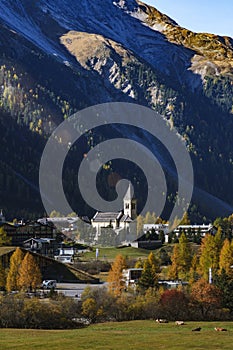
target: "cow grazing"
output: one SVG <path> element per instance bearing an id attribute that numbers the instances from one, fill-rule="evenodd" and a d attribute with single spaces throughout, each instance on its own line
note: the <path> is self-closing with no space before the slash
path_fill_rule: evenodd
<path id="1" fill-rule="evenodd" d="M 215 331 L 227 331 L 227 329 L 219 327 L 215 327 L 215 329 L 214 327 Z"/>
<path id="2" fill-rule="evenodd" d="M 164 319 L 156 319 L 156 322 L 159 323 L 168 323 L 168 320 Z"/>
<path id="3" fill-rule="evenodd" d="M 179 326 L 186 324 L 183 322 L 185 321 L 175 321 L 175 324 Z"/>
<path id="4" fill-rule="evenodd" d="M 194 332 L 196 332 L 201 331 L 201 327 L 198 327 L 191 330 Z"/>

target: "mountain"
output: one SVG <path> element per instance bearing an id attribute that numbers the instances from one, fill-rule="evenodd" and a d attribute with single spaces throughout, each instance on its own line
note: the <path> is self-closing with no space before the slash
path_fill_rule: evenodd
<path id="1" fill-rule="evenodd" d="M 32 2 L 28 0 L 2 0 L 0 4 L 0 103 L 1 145 L 0 205 L 4 208 L 9 217 L 42 215 L 44 210 L 40 198 L 38 184 L 38 171 L 41 154 L 47 139 L 56 126 L 65 118 L 86 107 L 101 103 L 115 101 L 137 103 L 154 109 L 165 117 L 182 134 L 193 161 L 195 180 L 195 188 L 193 201 L 190 211 L 193 220 L 208 219 L 233 212 L 233 168 L 232 132 L 233 128 L 233 39 L 206 33 L 194 33 L 180 26 L 173 20 L 156 9 L 140 1 L 130 0 L 46 0 Z M 141 138 L 142 143 L 151 148 L 164 166 L 172 189 L 173 183 L 171 171 L 167 163 L 165 154 L 148 134 L 119 128 L 118 130 L 98 131 L 79 145 L 82 154 L 88 151 L 91 143 L 98 143 L 100 139 L 122 135 L 137 139 Z M 78 190 L 73 189 L 76 168 L 70 157 L 67 161 L 67 176 L 64 180 L 68 198 L 78 212 L 91 215 L 92 211 L 84 205 Z M 135 189 L 142 207 L 145 187 L 141 183 L 142 175 L 136 168 L 122 163 L 117 171 L 123 178 L 125 170 L 129 178 L 139 177 L 140 181 L 135 181 Z M 108 187 L 104 180 L 117 170 L 111 166 L 103 172 L 99 190 L 105 193 Z M 114 188 L 110 188 L 110 196 L 115 194 Z"/>

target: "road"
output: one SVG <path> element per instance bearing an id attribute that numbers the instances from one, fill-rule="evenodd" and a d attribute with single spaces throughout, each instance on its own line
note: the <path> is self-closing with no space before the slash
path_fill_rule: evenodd
<path id="1" fill-rule="evenodd" d="M 56 289 L 55 290 L 59 293 L 61 293 L 65 295 L 66 296 L 73 297 L 77 297 L 79 300 L 84 289 L 88 286 L 91 288 L 102 288 L 107 286 L 107 283 L 97 284 L 92 284 L 74 283 L 57 283 Z"/>

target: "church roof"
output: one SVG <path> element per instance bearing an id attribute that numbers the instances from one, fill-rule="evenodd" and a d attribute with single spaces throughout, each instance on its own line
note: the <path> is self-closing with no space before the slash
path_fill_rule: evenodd
<path id="1" fill-rule="evenodd" d="M 108 222 L 118 220 L 123 216 L 123 213 L 121 212 L 97 212 L 93 218 L 92 221 L 95 222 Z"/>
<path id="2" fill-rule="evenodd" d="M 129 223 L 133 221 L 129 216 L 130 215 L 125 215 L 125 214 L 121 217 L 120 222 L 125 222 Z"/>

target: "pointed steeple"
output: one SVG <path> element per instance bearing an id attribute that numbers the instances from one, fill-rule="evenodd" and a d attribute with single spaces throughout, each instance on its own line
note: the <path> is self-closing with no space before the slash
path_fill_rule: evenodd
<path id="1" fill-rule="evenodd" d="M 0 222 L 5 222 L 5 218 L 3 214 L 3 210 L 1 208 L 0 211 Z"/>
<path id="2" fill-rule="evenodd" d="M 124 200 L 128 200 L 126 201 L 131 200 L 133 199 L 133 194 L 134 194 L 132 185 L 130 184 L 132 183 L 130 183 L 125 195 Z"/>

